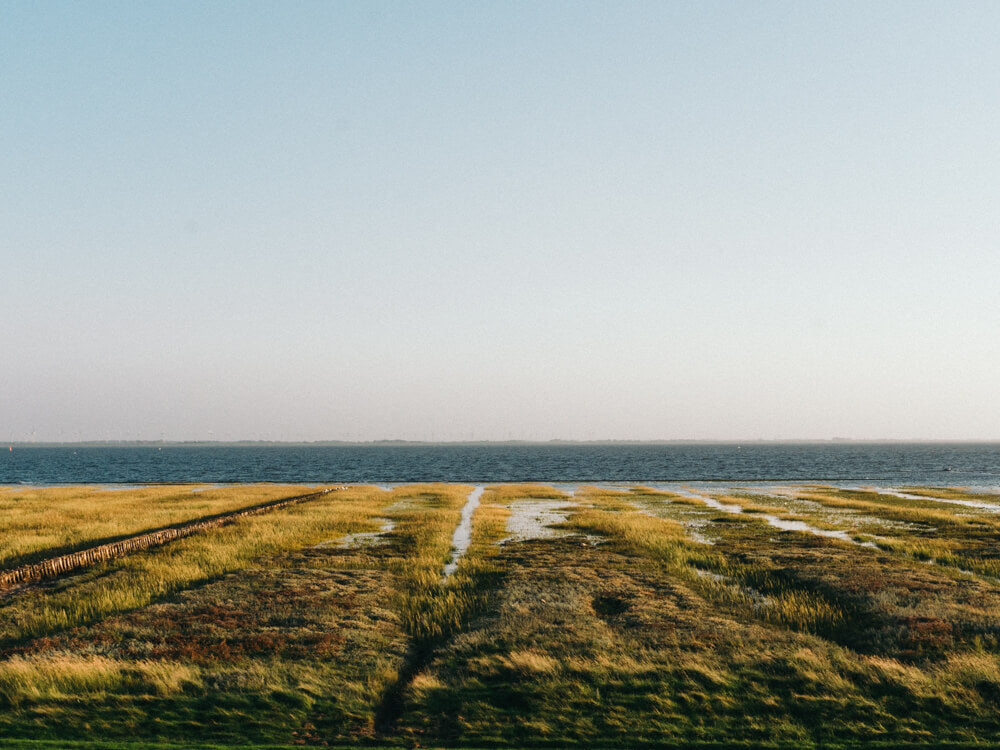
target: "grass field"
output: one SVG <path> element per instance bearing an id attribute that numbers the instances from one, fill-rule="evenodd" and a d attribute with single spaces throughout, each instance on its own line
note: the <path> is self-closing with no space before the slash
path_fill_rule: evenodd
<path id="1" fill-rule="evenodd" d="M 110 490 L 89 486 L 0 489 L 0 567 L 7 568 L 148 531 L 181 523 L 206 515 L 225 512 L 295 494 L 288 486 L 259 484 L 221 487 L 198 485 L 153 486 L 122 490 Z"/>
<path id="2" fill-rule="evenodd" d="M 951 488 L 907 488 L 894 494 L 816 486 L 706 493 L 674 489 L 578 487 L 573 494 L 545 485 L 487 486 L 473 517 L 472 540 L 451 577 L 442 575 L 470 485 L 410 485 L 389 490 L 355 486 L 0 596 L 0 745 L 14 747 L 246 746 L 616 747 L 760 745 L 788 747 L 994 745 L 1000 738 L 1000 499 Z M 190 488 L 8 490 L 0 493 L 5 527 L 0 567 L 307 490 L 301 487 L 247 486 L 192 492 Z"/>

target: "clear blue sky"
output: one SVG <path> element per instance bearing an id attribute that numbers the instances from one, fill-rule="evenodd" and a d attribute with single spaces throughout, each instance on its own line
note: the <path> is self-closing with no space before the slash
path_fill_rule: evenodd
<path id="1" fill-rule="evenodd" d="M 0 2 L 0 440 L 213 439 L 1000 438 L 1000 4 L 994 2 L 762 3 L 10 2 Z"/>

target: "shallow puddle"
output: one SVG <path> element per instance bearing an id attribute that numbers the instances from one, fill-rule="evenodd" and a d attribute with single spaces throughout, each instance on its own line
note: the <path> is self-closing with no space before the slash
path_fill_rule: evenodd
<path id="1" fill-rule="evenodd" d="M 925 525 L 911 523 L 864 514 L 856 509 L 827 507 L 818 502 L 797 496 L 795 487 L 772 487 L 760 494 L 772 499 L 791 512 L 802 515 L 810 515 L 815 519 L 835 525 L 847 525 L 853 528 L 865 526 L 881 529 L 914 531 L 927 529 Z M 865 491 L 874 491 L 874 488 L 865 488 Z"/>
<path id="2" fill-rule="evenodd" d="M 420 509 L 425 499 L 420 498 L 402 498 L 385 507 L 384 512 L 388 514 L 401 513 L 405 513 Z"/>
<path id="3" fill-rule="evenodd" d="M 896 497 L 903 499 L 922 500 L 958 505 L 983 510 L 992 513 L 1000 513 L 1000 505 L 981 501 L 967 500 L 955 498 L 946 498 L 913 494 L 890 488 L 885 488 L 863 487 L 865 488 L 857 488 L 862 491 L 871 492 L 881 495 Z"/>
<path id="4" fill-rule="evenodd" d="M 820 529 L 800 520 L 793 520 L 783 519 L 771 514 L 763 513 L 749 513 L 740 505 L 724 503 L 710 496 L 698 494 L 682 488 L 670 489 L 679 495 L 701 501 L 707 506 L 725 513 L 735 515 L 746 515 L 750 517 L 762 519 L 770 525 L 784 531 L 798 531 L 836 539 L 860 546 L 878 548 L 876 544 L 869 542 L 859 542 L 854 539 L 845 531 L 837 530 Z"/>
<path id="5" fill-rule="evenodd" d="M 471 543 L 472 531 L 472 517 L 480 502 L 480 498 L 484 491 L 484 486 L 476 486 L 468 496 L 466 503 L 463 507 L 460 522 L 453 535 L 451 545 L 452 549 L 451 558 L 444 568 L 443 577 L 447 578 L 454 574 L 457 569 L 459 560 L 465 553 Z"/>
<path id="6" fill-rule="evenodd" d="M 573 498 L 575 497 L 576 493 L 581 485 L 556 482 L 548 484 L 550 487 L 560 492 L 565 493 L 568 497 Z"/>
<path id="7" fill-rule="evenodd" d="M 704 526 L 700 527 L 694 524 L 686 524 L 685 529 L 687 536 L 693 541 L 700 544 L 710 545 L 714 545 L 716 542 L 709 538 L 700 532 L 697 528 L 704 528 Z"/>
<path id="8" fill-rule="evenodd" d="M 315 550 L 330 547 L 341 549 L 353 549 L 376 546 L 386 543 L 384 537 L 394 530 L 396 523 L 392 520 L 380 518 L 375 520 L 382 522 L 379 530 L 372 532 L 356 532 L 339 538 L 325 541 L 313 546 Z"/>
<path id="9" fill-rule="evenodd" d="M 570 535 L 567 531 L 552 528 L 553 525 L 567 521 L 568 510 L 575 507 L 576 503 L 559 500 L 527 500 L 515 500 L 507 506 L 510 510 L 506 526 L 508 536 L 502 540 L 498 544 L 531 540 L 555 538 Z"/>
<path id="10" fill-rule="evenodd" d="M 876 547 L 873 543 L 866 542 L 862 543 L 856 541 L 845 531 L 837 530 L 821 529 L 810 525 L 802 521 L 781 519 L 769 514 L 763 514 L 759 516 L 763 518 L 771 525 L 782 530 L 805 532 L 837 539 L 861 546 Z"/>
<path id="11" fill-rule="evenodd" d="M 712 520 L 701 507 L 671 502 L 668 498 L 663 500 L 649 504 L 645 502 L 633 502 L 633 506 L 642 513 L 658 518 L 674 521 L 682 524 L 688 537 L 699 544 L 714 545 L 715 541 L 702 532 L 712 525 Z"/>
<path id="12" fill-rule="evenodd" d="M 700 577 L 709 579 L 719 583 L 728 583 L 728 578 L 721 574 L 698 568 L 694 568 L 695 573 Z"/>

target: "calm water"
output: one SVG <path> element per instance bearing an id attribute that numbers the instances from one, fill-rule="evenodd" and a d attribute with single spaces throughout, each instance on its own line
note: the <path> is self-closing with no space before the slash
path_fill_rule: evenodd
<path id="1" fill-rule="evenodd" d="M 63 447 L 19 447 L 0 453 L 0 485 L 81 483 L 216 482 L 386 483 L 423 481 L 482 482 L 547 481 L 552 482 L 781 481 L 867 482 L 888 485 L 964 485 L 995 488 L 1000 484 L 1000 444 L 825 444 L 793 445 L 767 444 L 735 445 L 587 445 L 549 444 L 543 445 L 277 446 Z"/>

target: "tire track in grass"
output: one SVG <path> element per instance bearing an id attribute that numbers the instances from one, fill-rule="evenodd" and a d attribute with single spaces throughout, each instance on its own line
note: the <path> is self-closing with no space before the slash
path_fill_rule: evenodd
<path id="1" fill-rule="evenodd" d="M 375 710 L 374 727 L 382 739 L 394 738 L 399 720 L 406 710 L 408 692 L 415 679 L 426 670 L 442 647 L 464 628 L 470 619 L 480 611 L 497 585 L 496 572 L 474 555 L 471 560 L 465 556 L 474 542 L 479 545 L 482 532 L 481 517 L 476 512 L 485 488 L 477 485 L 467 496 L 458 525 L 452 535 L 450 557 L 438 579 L 413 579 L 409 603 L 419 611 L 412 612 L 406 626 L 411 642 L 403 665 L 395 679 L 384 692 Z"/>

